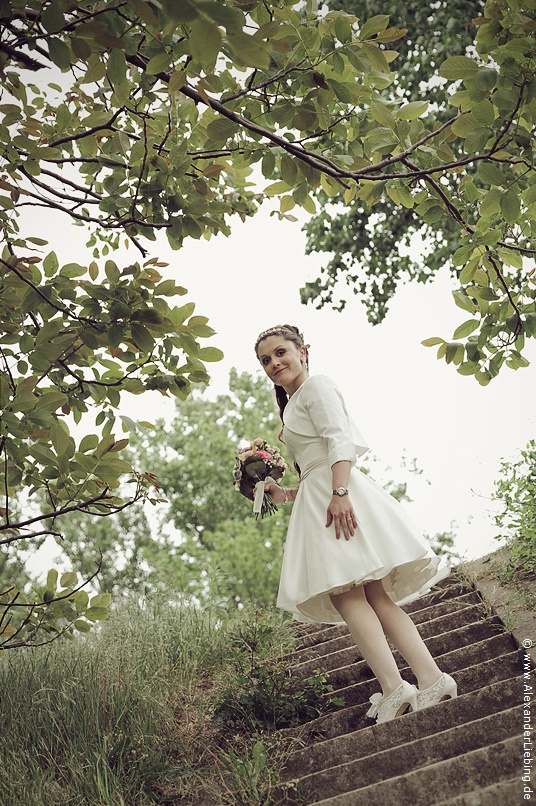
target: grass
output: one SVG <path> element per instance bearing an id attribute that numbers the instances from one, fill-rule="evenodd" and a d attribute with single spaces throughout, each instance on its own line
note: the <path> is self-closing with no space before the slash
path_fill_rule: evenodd
<path id="1" fill-rule="evenodd" d="M 83 636 L 72 642 L 58 642 L 45 649 L 7 651 L 0 658 L 0 715 L 3 735 L 0 753 L 0 789 L 3 806 L 147 806 L 151 804 L 240 804 L 252 806 L 277 802 L 274 787 L 293 742 L 277 733 L 277 728 L 299 723 L 318 714 L 321 694 L 329 689 L 323 677 L 300 682 L 288 674 L 288 663 L 277 660 L 292 648 L 291 633 L 278 613 L 250 611 L 232 615 L 159 602 L 121 605 L 94 635 Z"/>

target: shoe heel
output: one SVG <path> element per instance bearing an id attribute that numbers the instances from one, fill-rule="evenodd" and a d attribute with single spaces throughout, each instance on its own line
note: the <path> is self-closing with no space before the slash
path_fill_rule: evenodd
<path id="1" fill-rule="evenodd" d="M 397 717 L 402 715 L 408 712 L 417 710 L 417 691 L 414 686 L 411 685 L 412 691 L 407 691 L 405 698 L 399 709 L 396 714 Z"/>
<path id="2" fill-rule="evenodd" d="M 417 691 L 415 687 L 413 687 L 413 693 L 410 695 L 408 695 L 407 700 L 409 703 L 411 711 L 416 711 L 417 709 Z"/>
<path id="3" fill-rule="evenodd" d="M 441 700 L 442 701 L 449 699 L 453 699 L 457 697 L 457 685 L 454 679 L 448 676 L 447 680 Z"/>

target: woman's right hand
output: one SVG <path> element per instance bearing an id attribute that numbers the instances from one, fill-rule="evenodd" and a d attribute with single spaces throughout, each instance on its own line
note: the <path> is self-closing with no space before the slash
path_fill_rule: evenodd
<path id="1" fill-rule="evenodd" d="M 291 499 L 286 493 L 285 489 L 273 482 L 266 482 L 264 488 L 265 492 L 271 496 L 273 500 L 276 504 L 282 504 Z"/>

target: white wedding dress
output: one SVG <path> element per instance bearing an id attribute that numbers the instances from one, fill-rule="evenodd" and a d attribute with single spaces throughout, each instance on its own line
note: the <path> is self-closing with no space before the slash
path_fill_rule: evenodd
<path id="1" fill-rule="evenodd" d="M 301 468 L 301 480 L 291 515 L 284 554 L 277 605 L 282 609 L 292 612 L 297 620 L 307 622 L 339 623 L 343 620 L 332 604 L 329 595 L 372 580 L 382 579 L 385 590 L 394 602 L 402 604 L 417 598 L 449 573 L 449 568 L 433 551 L 397 501 L 385 490 L 355 466 L 356 459 L 369 449 L 349 415 L 339 390 L 329 378 L 318 375 L 309 377 L 290 398 L 284 412 L 284 438 L 289 455 Z M 350 460 L 353 464 L 348 489 L 358 522 L 358 527 L 351 540 L 336 539 L 334 524 L 326 528 L 326 513 L 332 494 L 332 465 L 339 460 Z"/>

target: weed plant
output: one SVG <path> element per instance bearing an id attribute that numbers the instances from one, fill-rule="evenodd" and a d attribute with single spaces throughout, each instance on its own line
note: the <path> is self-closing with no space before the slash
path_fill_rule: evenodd
<path id="1" fill-rule="evenodd" d="M 507 583 L 536 578 L 536 440 L 531 440 L 515 462 L 505 461 L 501 463 L 500 475 L 495 484 L 494 499 L 503 501 L 503 510 L 495 516 L 495 522 L 502 532 L 497 537 L 502 540 L 507 539 L 510 552 L 510 558 L 501 572 L 501 581 Z"/>
<path id="2" fill-rule="evenodd" d="M 0 716 L 3 733 L 0 754 L 0 800 L 3 806 L 142 806 L 153 804 L 241 804 L 251 806 L 272 803 L 272 793 L 291 741 L 273 732 L 273 728 L 317 715 L 326 686 L 320 681 L 287 684 L 279 658 L 292 648 L 292 637 L 279 614 L 250 611 L 229 616 L 222 611 L 179 606 L 159 601 L 148 604 L 128 603 L 120 605 L 96 633 L 40 649 L 5 652 L 0 658 Z M 234 696 L 239 704 L 240 719 L 230 705 Z M 244 648 L 244 638 L 255 658 Z M 244 652 L 251 665 L 244 664 Z"/>

